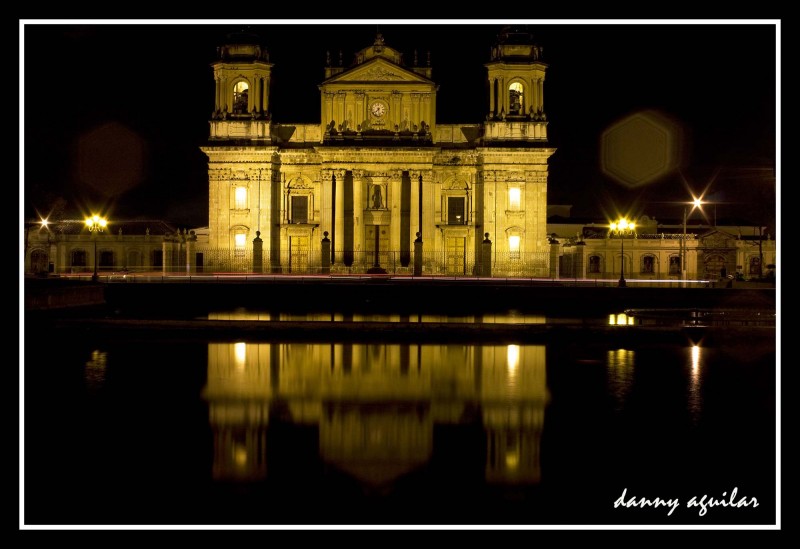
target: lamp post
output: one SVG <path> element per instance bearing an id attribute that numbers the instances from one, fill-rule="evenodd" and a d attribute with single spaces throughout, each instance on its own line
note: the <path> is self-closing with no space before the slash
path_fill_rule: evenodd
<path id="1" fill-rule="evenodd" d="M 703 203 L 701 199 L 697 198 L 693 198 L 691 210 L 688 210 L 686 205 L 684 208 L 683 217 L 683 230 L 681 242 L 680 264 L 681 270 L 681 280 L 686 280 L 687 278 L 686 260 L 687 250 L 686 242 L 687 234 L 687 219 L 689 214 L 694 211 L 695 208 L 701 207 Z"/>
<path id="2" fill-rule="evenodd" d="M 635 235 L 635 223 L 631 222 L 628 222 L 626 218 L 622 218 L 616 222 L 612 222 L 610 225 L 610 232 L 616 235 L 620 238 L 621 246 L 621 272 L 618 287 L 626 287 L 626 282 L 624 276 L 624 240 L 625 236 Z"/>
<path id="3" fill-rule="evenodd" d="M 94 242 L 94 272 L 92 276 L 92 281 L 97 282 L 99 277 L 98 276 L 97 247 L 97 237 L 96 233 L 103 232 L 107 224 L 107 220 L 95 214 L 92 216 L 85 219 L 85 223 L 89 231 L 92 233 Z"/>

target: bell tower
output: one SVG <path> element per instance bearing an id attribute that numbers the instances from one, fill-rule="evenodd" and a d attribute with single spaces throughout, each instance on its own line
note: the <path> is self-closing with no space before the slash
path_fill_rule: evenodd
<path id="1" fill-rule="evenodd" d="M 535 44 L 531 33 L 524 28 L 506 27 L 500 33 L 496 44 L 492 47 L 490 63 L 485 64 L 488 70 L 489 92 L 489 120 L 536 121 L 546 120 L 543 98 L 543 86 L 547 65 L 541 61 L 542 48 Z"/>
<path id="2" fill-rule="evenodd" d="M 226 44 L 217 48 L 218 59 L 211 65 L 214 71 L 215 87 L 214 109 L 212 115 L 212 138 L 225 138 L 227 132 L 222 131 L 220 135 L 215 135 L 213 121 L 259 121 L 264 128 L 251 127 L 248 133 L 250 138 L 269 138 L 268 123 L 270 118 L 269 103 L 270 77 L 272 65 L 269 61 L 269 54 L 261 44 L 258 36 L 242 32 L 229 34 L 226 38 Z M 221 130 L 219 125 L 216 129 Z"/>

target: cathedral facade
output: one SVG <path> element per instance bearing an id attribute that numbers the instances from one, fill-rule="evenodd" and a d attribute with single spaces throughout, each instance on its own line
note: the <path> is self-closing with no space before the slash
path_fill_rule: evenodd
<path id="1" fill-rule="evenodd" d="M 292 273 L 316 272 L 329 263 L 330 272 L 411 272 L 415 260 L 427 274 L 476 274 L 491 260 L 493 273 L 548 277 L 549 247 L 546 231 L 548 159 L 556 150 L 548 146 L 543 87 L 547 66 L 540 58 L 541 50 L 528 33 L 505 30 L 499 36 L 486 66 L 489 89 L 486 121 L 481 123 L 439 124 L 436 119 L 436 86 L 429 64 L 404 64 L 401 53 L 385 44 L 380 34 L 371 45 L 357 52 L 351 67 L 327 65 L 320 86 L 320 123 L 290 124 L 273 121 L 270 112 L 271 65 L 267 51 L 255 40 L 232 34 L 212 65 L 216 85 L 209 140 L 202 150 L 208 157 L 209 183 L 209 220 L 206 265 L 219 271 L 255 256 L 255 272 Z"/>

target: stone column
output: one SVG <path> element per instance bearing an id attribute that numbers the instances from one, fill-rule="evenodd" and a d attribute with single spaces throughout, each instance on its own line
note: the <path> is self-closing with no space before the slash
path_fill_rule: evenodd
<path id="1" fill-rule="evenodd" d="M 162 242 L 162 274 L 166 276 L 169 272 L 169 267 L 171 263 L 172 259 L 172 243 L 169 237 L 165 236 Z"/>
<path id="2" fill-rule="evenodd" d="M 416 238 L 414 242 L 414 253 L 413 272 L 413 276 L 421 276 L 422 272 L 423 256 L 423 243 L 421 237 L 421 232 L 416 232 Z"/>
<path id="3" fill-rule="evenodd" d="M 221 83 L 219 77 L 215 77 L 215 108 L 214 112 L 216 113 L 221 110 L 221 103 L 220 99 L 221 97 Z"/>
<path id="4" fill-rule="evenodd" d="M 585 279 L 587 270 L 587 251 L 585 242 L 581 241 L 575 245 L 574 264 L 574 269 L 573 273 L 576 278 Z"/>
<path id="5" fill-rule="evenodd" d="M 390 237 L 389 241 L 390 251 L 397 256 L 393 259 L 399 263 L 400 237 L 400 224 L 401 193 L 402 173 L 400 170 L 393 170 L 390 174 L 389 188 L 387 189 L 388 197 L 388 205 L 390 216 Z"/>
<path id="6" fill-rule="evenodd" d="M 423 200 L 422 213 L 423 225 L 420 231 L 423 238 L 428 244 L 427 248 L 429 252 L 436 250 L 435 241 L 435 226 L 436 222 L 435 217 L 435 202 L 436 198 L 434 190 L 433 170 L 426 170 L 419 172 L 423 179 L 422 184 L 422 190 Z"/>
<path id="7" fill-rule="evenodd" d="M 481 277 L 492 277 L 492 243 L 489 238 L 489 234 L 487 231 L 484 235 L 484 239 L 481 245 Z"/>
<path id="8" fill-rule="evenodd" d="M 192 274 L 196 272 L 196 245 L 197 237 L 194 231 L 191 231 L 186 237 L 185 259 L 186 265 L 186 274 Z"/>
<path id="9" fill-rule="evenodd" d="M 550 257 L 549 274 L 550 278 L 554 279 L 558 279 L 560 275 L 559 270 L 559 257 L 560 247 L 559 242 L 555 239 L 550 239 Z"/>
<path id="10" fill-rule="evenodd" d="M 544 110 L 543 107 L 543 86 L 544 78 L 541 78 L 538 80 L 539 110 Z"/>
<path id="11" fill-rule="evenodd" d="M 335 224 L 333 236 L 334 254 L 335 254 L 334 263 L 339 265 L 343 264 L 344 234 L 344 222 L 345 218 L 344 209 L 344 198 L 345 170 L 335 170 L 336 181 L 335 200 Z"/>
<path id="12" fill-rule="evenodd" d="M 420 194 L 419 175 L 419 171 L 409 171 L 410 187 L 410 209 L 409 213 L 410 217 L 409 230 L 412 235 L 421 233 L 422 229 L 419 222 L 419 200 Z"/>
<path id="13" fill-rule="evenodd" d="M 254 238 L 253 243 L 252 258 L 253 266 L 252 271 L 259 274 L 263 272 L 263 241 L 260 237 L 260 231 L 256 231 L 256 238 Z"/>
<path id="14" fill-rule="evenodd" d="M 491 119 L 494 115 L 495 95 L 495 88 L 494 79 L 490 78 L 489 81 L 489 115 Z"/>
<path id="15" fill-rule="evenodd" d="M 365 228 L 363 223 L 365 206 L 364 199 L 364 170 L 353 170 L 353 232 L 354 264 L 364 263 L 363 251 L 364 247 Z"/>
<path id="16" fill-rule="evenodd" d="M 333 170 L 327 169 L 321 171 L 322 187 L 322 205 L 321 212 L 320 229 L 329 233 L 332 231 L 333 195 L 332 180 L 334 176 Z M 289 204 L 287 203 L 286 208 L 289 209 Z"/>
<path id="17" fill-rule="evenodd" d="M 269 95 L 270 79 L 268 75 L 264 79 L 262 107 L 265 114 L 269 113 Z"/>
<path id="18" fill-rule="evenodd" d="M 331 254 L 331 242 L 327 235 L 329 235 L 328 231 L 323 231 L 323 238 L 321 242 L 321 274 L 330 274 Z"/>

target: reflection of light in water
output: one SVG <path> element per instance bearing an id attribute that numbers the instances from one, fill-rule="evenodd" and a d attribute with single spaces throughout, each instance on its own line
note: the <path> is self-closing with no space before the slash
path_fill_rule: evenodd
<path id="1" fill-rule="evenodd" d="M 629 316 L 624 313 L 618 314 L 609 314 L 609 325 L 634 325 L 634 316 Z"/>
<path id="2" fill-rule="evenodd" d="M 233 451 L 234 456 L 234 461 L 237 467 L 243 468 L 247 465 L 248 459 L 248 452 L 246 447 L 240 444 L 236 444 Z"/>
<path id="3" fill-rule="evenodd" d="M 690 413 L 694 422 L 698 421 L 702 406 L 702 398 L 700 392 L 700 376 L 701 354 L 701 347 L 698 345 L 692 345 L 690 357 L 691 365 L 690 378 L 688 392 L 688 405 Z"/>
<path id="4" fill-rule="evenodd" d="M 633 382 L 633 372 L 635 360 L 635 351 L 624 349 L 608 350 L 607 359 L 609 393 L 615 401 L 615 410 L 621 410 L 624 404 Z"/>
<path id="5" fill-rule="evenodd" d="M 507 350 L 507 362 L 508 368 L 510 372 L 514 372 L 519 364 L 519 359 L 520 347 L 517 345 L 508 345 Z"/>
<path id="6" fill-rule="evenodd" d="M 91 360 L 86 362 L 84 375 L 86 383 L 90 389 L 98 389 L 104 384 L 106 375 L 107 357 L 107 353 L 99 350 L 93 350 L 91 356 Z"/>
<path id="7" fill-rule="evenodd" d="M 516 383 L 517 369 L 519 365 L 520 347 L 517 345 L 507 345 L 507 358 L 508 380 L 509 387 L 513 387 Z"/>
<path id="8" fill-rule="evenodd" d="M 514 471 L 518 469 L 520 462 L 520 441 L 516 436 L 510 435 L 506 442 L 505 457 L 505 465 L 507 471 Z"/>
<path id="9" fill-rule="evenodd" d="M 234 348 L 235 364 L 238 369 L 244 368 L 246 359 L 246 344 L 243 342 L 238 342 L 234 344 Z"/>

